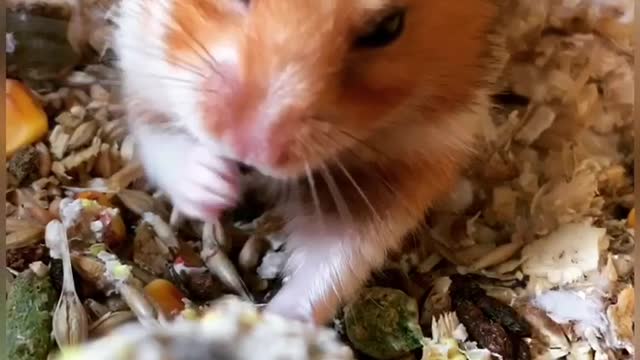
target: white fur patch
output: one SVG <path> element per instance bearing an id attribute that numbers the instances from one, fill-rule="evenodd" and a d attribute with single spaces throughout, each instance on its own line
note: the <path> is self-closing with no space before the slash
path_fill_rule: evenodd
<path id="1" fill-rule="evenodd" d="M 150 103 L 152 107 L 164 110 L 170 110 L 166 104 L 169 97 L 168 88 L 164 81 L 159 80 L 165 76 L 170 76 L 166 69 L 165 45 L 163 39 L 166 32 L 165 25 L 169 18 L 168 10 L 171 6 L 172 0 L 156 0 L 158 5 L 145 9 L 142 1 L 129 0 L 121 2 L 116 19 L 118 27 L 115 33 L 114 47 L 119 57 L 119 66 L 123 73 L 123 83 L 126 96 L 134 96 Z"/>
<path id="2" fill-rule="evenodd" d="M 204 116 L 200 103 L 209 96 L 215 96 L 214 92 L 204 91 L 203 84 L 207 76 L 211 76 L 211 69 L 188 60 L 176 65 L 170 64 L 167 60 L 167 45 L 164 39 L 171 26 L 180 26 L 172 23 L 171 16 L 174 0 L 154 0 L 154 6 L 141 9 L 145 4 L 138 0 L 128 0 L 122 2 L 116 18 L 118 26 L 115 35 L 115 49 L 120 59 L 119 66 L 123 73 L 123 80 L 125 98 L 135 98 L 154 111 L 158 111 L 168 116 L 177 126 L 186 130 L 191 135 L 220 153 L 225 151 L 208 135 L 204 125 Z M 223 62 L 237 62 L 237 54 L 232 47 L 220 47 L 210 51 L 217 60 Z M 202 54 L 201 48 L 195 49 Z"/>

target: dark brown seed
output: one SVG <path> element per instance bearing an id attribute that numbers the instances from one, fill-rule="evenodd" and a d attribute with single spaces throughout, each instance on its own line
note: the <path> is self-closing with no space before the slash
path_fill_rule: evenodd
<path id="1" fill-rule="evenodd" d="M 185 294 L 187 294 L 190 300 L 202 302 L 211 300 L 220 295 L 223 290 L 222 286 L 208 271 L 204 272 L 184 272 L 178 273 L 172 265 L 168 265 L 164 273 L 164 277 L 170 281 L 181 291 Z"/>
<path id="2" fill-rule="evenodd" d="M 521 339 L 513 339 L 514 347 L 514 359 L 517 360 L 530 360 L 532 359 L 529 344 L 524 341 L 524 340 L 520 338 Z"/>
<path id="3" fill-rule="evenodd" d="M 452 283 L 449 291 L 454 308 L 458 307 L 459 301 L 468 300 L 474 304 L 490 319 L 500 324 L 509 332 L 519 337 L 531 337 L 531 328 L 528 322 L 511 307 L 492 297 L 488 296 L 484 290 L 474 281 L 468 276 L 456 274 L 451 276 Z"/>
<path id="4" fill-rule="evenodd" d="M 62 288 L 63 272 L 62 264 L 62 260 L 58 259 L 52 259 L 49 265 L 49 276 L 54 287 L 57 292 L 60 292 Z"/>
<path id="5" fill-rule="evenodd" d="M 58 293 L 62 290 L 63 276 L 63 268 L 61 259 L 51 259 L 49 266 L 49 276 L 53 285 L 53 286 Z M 84 281 L 77 272 L 73 270 L 73 274 L 74 282 L 77 292 L 80 297 L 85 297 L 95 292 L 94 287 L 90 284 Z"/>
<path id="6" fill-rule="evenodd" d="M 30 263 L 37 261 L 45 261 L 43 260 L 48 254 L 48 248 L 43 244 L 39 244 L 31 246 L 23 248 L 8 250 L 6 254 L 6 265 L 12 269 L 20 272 L 28 268 Z"/>
<path id="7" fill-rule="evenodd" d="M 474 302 L 476 306 L 482 310 L 484 314 L 492 320 L 501 324 L 506 330 L 519 337 L 531 337 L 531 328 L 527 321 L 520 316 L 513 308 L 490 296 L 480 296 Z"/>
<path id="8" fill-rule="evenodd" d="M 172 264 L 168 264 L 165 269 L 163 277 L 173 283 L 182 293 L 187 294 L 190 299 L 192 295 L 190 293 L 189 289 L 185 283 L 182 276 L 177 272 Z"/>
<path id="9" fill-rule="evenodd" d="M 396 268 L 388 268 L 381 272 L 373 275 L 373 281 L 375 282 L 376 286 L 392 288 L 400 290 L 406 293 L 410 291 L 411 286 L 411 282 L 406 273 Z"/>
<path id="10" fill-rule="evenodd" d="M 477 341 L 480 346 L 489 350 L 502 356 L 504 360 L 513 360 L 513 345 L 507 333 L 499 323 L 494 322 L 486 317 L 479 308 L 474 305 L 471 301 L 464 299 L 457 300 L 457 307 L 455 311 L 462 324 L 465 326 L 470 336 L 473 340 Z"/>
<path id="11" fill-rule="evenodd" d="M 187 276 L 186 285 L 193 300 L 198 301 L 210 301 L 220 294 L 221 290 L 222 290 L 220 284 L 215 280 L 211 274 L 208 272 L 204 272 L 192 273 Z"/>
<path id="12" fill-rule="evenodd" d="M 485 291 L 475 282 L 469 277 L 464 275 L 455 274 L 450 276 L 452 282 L 449 289 L 449 293 L 455 304 L 458 299 L 467 299 L 473 301 L 479 297 L 486 296 Z"/>

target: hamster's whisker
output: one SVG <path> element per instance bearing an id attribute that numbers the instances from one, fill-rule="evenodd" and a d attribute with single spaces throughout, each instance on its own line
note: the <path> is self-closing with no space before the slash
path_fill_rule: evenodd
<path id="1" fill-rule="evenodd" d="M 378 168 L 374 167 L 368 167 L 369 172 L 378 179 L 385 188 L 393 194 L 409 212 L 410 208 L 404 198 L 397 189 L 392 186 L 379 170 Z M 362 156 L 357 152 L 353 149 L 349 147 L 345 147 L 343 151 L 347 152 L 357 160 L 362 160 Z M 339 141 L 333 137 L 326 133 L 314 132 L 314 134 L 320 134 L 324 135 L 326 141 L 337 143 Z M 375 152 L 386 158 L 384 159 L 390 160 L 388 156 L 384 156 L 384 155 L 381 151 Z M 368 145 L 361 140 L 356 137 L 352 137 L 357 141 L 361 141 L 362 145 Z M 346 135 L 349 134 L 342 131 L 343 130 L 338 129 L 340 134 Z M 339 161 L 337 156 L 332 160 Z M 373 152 L 375 148 L 372 147 Z M 338 135 L 337 133 L 332 135 Z"/>
<path id="2" fill-rule="evenodd" d="M 290 181 L 286 181 L 279 184 L 282 189 L 283 194 L 282 197 L 286 203 L 290 202 L 293 190 L 292 190 L 295 183 Z"/>
<path id="3" fill-rule="evenodd" d="M 337 156 L 333 159 L 336 164 L 354 187 L 360 195 L 378 221 L 382 221 L 382 219 L 363 190 L 358 184 L 345 166 L 344 166 Z"/>
<path id="4" fill-rule="evenodd" d="M 340 190 L 335 181 L 330 169 L 323 160 L 319 162 L 321 176 L 324 180 L 328 188 L 337 210 L 341 218 L 349 223 L 353 223 L 353 217 L 349 208 Z M 311 136 L 307 138 L 308 142 L 306 143 L 301 142 L 313 155 L 315 157 L 319 157 L 318 153 L 320 152 L 317 150 L 322 148 L 319 144 L 318 138 Z M 318 134 L 318 132 L 314 132 L 311 134 Z"/>
<path id="5" fill-rule="evenodd" d="M 327 121 L 331 118 L 322 117 L 318 115 L 314 115 L 307 118 L 312 121 L 312 124 L 322 125 L 326 125 L 328 122 L 331 126 L 331 129 L 335 130 L 339 133 L 331 135 L 341 135 L 360 145 L 381 156 L 388 160 L 392 160 L 389 156 L 379 149 L 370 144 L 363 139 L 358 137 L 340 126 L 338 121 Z M 332 138 L 327 134 L 327 138 L 334 141 L 337 145 L 341 145 L 340 148 L 342 149 L 346 147 L 340 144 L 337 140 Z M 321 131 L 321 128 L 316 130 Z M 325 135 L 328 132 L 324 131 Z"/>
<path id="6" fill-rule="evenodd" d="M 370 210 L 371 210 L 372 214 L 377 220 L 382 221 L 382 219 L 364 191 L 358 184 L 351 174 L 341 161 L 340 162 L 339 156 L 335 156 L 330 160 L 333 160 L 337 166 L 349 181 L 354 187 Z M 336 139 L 329 136 L 330 135 L 325 133 L 313 132 L 318 133 L 324 136 L 325 140 L 336 143 L 337 145 L 338 141 Z M 350 151 L 350 148 L 345 150 Z"/>
<path id="7" fill-rule="evenodd" d="M 349 224 L 353 223 L 353 217 L 348 206 L 346 202 L 329 169 L 324 163 L 320 163 L 320 167 L 321 169 L 320 173 L 328 187 L 337 209 L 339 214 L 342 219 L 347 221 Z"/>
<path id="8" fill-rule="evenodd" d="M 305 173 L 306 177 L 310 190 L 317 216 L 318 216 L 324 227 L 324 218 L 321 209 L 316 187 L 315 181 L 313 177 L 313 174 L 309 165 L 305 160 Z"/>
<path id="9" fill-rule="evenodd" d="M 392 160 L 389 155 L 384 153 L 383 151 L 371 144 L 353 134 L 346 130 L 339 127 L 336 127 L 337 131 L 344 136 L 352 140 L 361 146 L 373 152 L 389 161 L 393 161 Z"/>

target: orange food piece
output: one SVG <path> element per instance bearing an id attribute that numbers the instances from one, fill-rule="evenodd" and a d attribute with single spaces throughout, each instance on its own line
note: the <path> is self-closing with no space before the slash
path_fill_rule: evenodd
<path id="1" fill-rule="evenodd" d="M 635 228 L 636 217 L 635 212 L 635 208 L 633 208 L 628 215 L 627 222 L 627 226 L 630 228 Z"/>
<path id="2" fill-rule="evenodd" d="M 158 306 L 165 316 L 171 318 L 177 315 L 184 310 L 185 304 L 181 301 L 185 297 L 179 289 L 175 287 L 172 283 L 164 279 L 155 279 L 146 285 L 144 289 L 145 295 Z"/>
<path id="3" fill-rule="evenodd" d="M 19 81 L 11 79 L 6 79 L 5 83 L 6 89 L 5 97 L 6 109 L 6 156 L 9 157 L 19 149 L 34 143 L 42 138 L 48 131 L 48 123 L 47 116 L 41 104 L 35 98 L 29 89 Z"/>
<path id="4" fill-rule="evenodd" d="M 108 247 L 112 249 L 116 249 L 123 244 L 126 239 L 127 234 L 126 231 L 126 227 L 122 218 L 119 213 L 113 216 L 109 213 L 103 211 L 100 216 L 100 220 L 106 227 L 103 240 Z"/>

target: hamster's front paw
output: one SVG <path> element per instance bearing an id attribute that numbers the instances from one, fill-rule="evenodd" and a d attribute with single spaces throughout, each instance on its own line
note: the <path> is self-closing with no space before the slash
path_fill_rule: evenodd
<path id="1" fill-rule="evenodd" d="M 213 154 L 203 147 L 196 147 L 187 156 L 182 167 L 183 173 L 174 178 L 178 179 L 175 184 L 165 184 L 168 194 L 177 210 L 189 217 L 204 221 L 208 221 L 220 215 L 222 211 L 235 205 L 240 197 L 240 174 L 236 165 L 232 162 Z"/>

